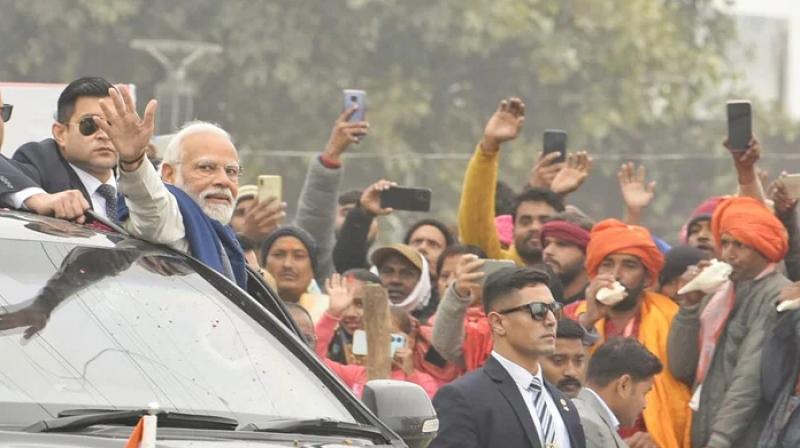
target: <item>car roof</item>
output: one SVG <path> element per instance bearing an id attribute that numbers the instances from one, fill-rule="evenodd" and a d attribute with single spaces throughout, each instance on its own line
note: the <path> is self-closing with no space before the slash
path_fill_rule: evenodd
<path id="1" fill-rule="evenodd" d="M 82 246 L 115 248 L 122 241 L 135 239 L 129 236 L 114 232 L 105 232 L 87 225 L 76 224 L 65 220 L 52 218 L 21 211 L 7 210 L 0 209 L 0 239 L 47 242 L 70 243 Z"/>

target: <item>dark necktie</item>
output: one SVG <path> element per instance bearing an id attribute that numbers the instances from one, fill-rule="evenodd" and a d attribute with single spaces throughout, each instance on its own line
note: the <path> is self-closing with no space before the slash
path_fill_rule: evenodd
<path id="1" fill-rule="evenodd" d="M 116 190 L 113 186 L 106 184 L 102 184 L 97 190 L 98 194 L 105 199 L 106 205 L 106 214 L 108 219 L 114 223 L 118 223 L 117 210 L 117 197 Z"/>

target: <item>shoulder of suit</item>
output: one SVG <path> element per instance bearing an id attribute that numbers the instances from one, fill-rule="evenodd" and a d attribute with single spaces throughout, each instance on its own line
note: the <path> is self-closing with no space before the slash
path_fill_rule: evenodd
<path id="1" fill-rule="evenodd" d="M 33 154 L 41 154 L 48 151 L 54 151 L 57 155 L 58 146 L 54 139 L 50 138 L 40 141 L 34 141 L 26 143 L 20 146 L 15 152 L 15 157 L 17 154 L 29 156 Z"/>

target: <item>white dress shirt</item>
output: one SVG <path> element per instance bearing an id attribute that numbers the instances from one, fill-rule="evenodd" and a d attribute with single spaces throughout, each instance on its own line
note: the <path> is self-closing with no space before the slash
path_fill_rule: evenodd
<path id="1" fill-rule="evenodd" d="M 556 404 L 544 384 L 541 367 L 537 368 L 537 373 L 533 374 L 521 366 L 505 358 L 493 350 L 491 355 L 502 365 L 512 378 L 516 384 L 529 411 L 539 436 L 540 441 L 544 447 L 542 430 L 535 407 L 533 393 L 530 389 L 531 382 L 535 376 L 541 381 L 542 387 L 542 393 L 545 399 L 546 404 L 553 418 L 556 448 L 571 448 L 569 434 Z"/>
<path id="2" fill-rule="evenodd" d="M 95 213 L 110 220 L 116 220 L 116 217 L 107 217 L 106 200 L 97 191 L 100 186 L 104 184 L 104 183 L 113 187 L 116 192 L 117 190 L 117 182 L 112 174 L 106 182 L 102 182 L 94 176 L 79 168 L 72 164 L 70 165 L 74 171 L 75 171 L 89 196 L 92 203 L 92 208 Z"/>
<path id="3" fill-rule="evenodd" d="M 583 388 L 592 394 L 593 394 L 598 401 L 602 404 L 603 408 L 609 417 L 609 419 L 612 424 L 613 428 L 615 431 L 619 430 L 620 423 L 617 417 L 607 405 L 605 401 L 594 391 L 587 387 Z"/>
<path id="4" fill-rule="evenodd" d="M 47 194 L 44 190 L 38 187 L 30 187 L 17 192 L 4 195 L 0 198 L 0 203 L 11 206 L 17 209 L 29 209 L 24 204 L 25 201 L 36 194 Z"/>

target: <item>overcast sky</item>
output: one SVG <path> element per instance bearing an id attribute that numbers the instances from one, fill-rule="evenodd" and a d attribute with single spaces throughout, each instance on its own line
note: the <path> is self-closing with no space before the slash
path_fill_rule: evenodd
<path id="1" fill-rule="evenodd" d="M 790 20 L 789 74 L 788 101 L 789 112 L 796 119 L 800 119 L 800 1 L 796 0 L 736 0 L 732 8 L 734 12 L 751 15 L 785 18 Z M 728 0 L 720 0 L 720 4 L 725 5 L 732 3 Z"/>

